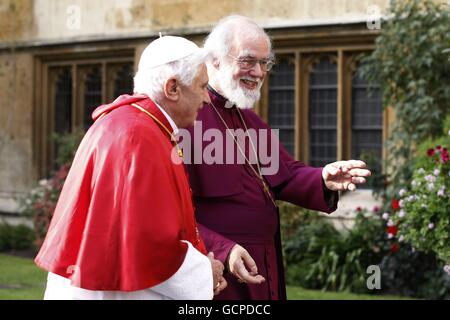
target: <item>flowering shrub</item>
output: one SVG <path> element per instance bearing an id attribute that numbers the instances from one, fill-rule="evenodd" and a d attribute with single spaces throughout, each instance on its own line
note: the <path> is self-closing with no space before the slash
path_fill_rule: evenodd
<path id="1" fill-rule="evenodd" d="M 70 164 L 64 164 L 55 172 L 54 172 L 50 179 L 46 179 L 40 180 L 38 186 L 30 191 L 25 198 L 21 199 L 21 212 L 26 215 L 32 218 L 35 232 L 35 243 L 38 248 L 41 246 L 47 231 L 60 193 L 70 168 Z"/>
<path id="2" fill-rule="evenodd" d="M 359 207 L 353 213 L 355 217 L 355 225 L 350 229 L 336 229 L 326 217 L 315 215 L 301 221 L 290 236 L 284 238 L 284 256 L 286 264 L 286 280 L 288 284 L 300 286 L 311 289 L 334 290 L 340 291 L 345 290 L 358 293 L 385 294 L 401 295 L 429 299 L 450 299 L 450 277 L 444 272 L 450 272 L 449 267 L 444 267 L 442 261 L 438 260 L 434 252 L 426 253 L 413 247 L 401 237 L 399 227 L 394 220 L 392 212 L 398 212 L 403 204 L 398 199 L 390 203 L 391 211 L 382 212 L 378 206 L 371 209 Z M 368 274 L 366 270 L 369 265 L 378 265 L 381 270 L 381 290 L 369 290 L 366 285 Z M 299 212 L 300 216 L 304 218 L 304 214 Z"/>
<path id="3" fill-rule="evenodd" d="M 448 149 L 438 145 L 437 147 L 428 149 L 427 154 L 424 158 L 419 160 L 414 171 L 412 180 L 408 188 L 401 189 L 398 193 L 398 199 L 394 200 L 392 206 L 395 213 L 392 218 L 391 222 L 392 224 L 391 228 L 398 228 L 398 239 L 400 242 L 405 241 L 409 242 L 416 248 L 426 252 L 430 251 L 434 251 L 438 257 L 448 264 L 450 264 L 450 180 L 449 172 L 450 166 Z M 392 229 L 390 234 L 397 235 L 397 230 Z"/>
<path id="4" fill-rule="evenodd" d="M 23 214 L 32 218 L 34 224 L 35 238 L 35 243 L 38 249 L 41 246 L 46 234 L 61 191 L 65 180 L 67 176 L 74 156 L 77 148 L 81 141 L 84 135 L 84 131 L 80 130 L 75 130 L 74 132 L 61 135 L 54 134 L 52 138 L 55 143 L 57 152 L 55 160 L 55 165 L 58 169 L 52 173 L 49 179 L 44 179 L 39 181 L 38 185 L 27 194 L 23 198 L 19 199 L 21 206 L 20 210 Z"/>
<path id="5" fill-rule="evenodd" d="M 356 212 L 355 224 L 353 228 L 346 230 L 337 230 L 327 218 L 321 217 L 299 225 L 296 234 L 285 242 L 285 256 L 287 265 L 286 274 L 287 283 L 299 285 L 307 288 L 339 291 L 348 290 L 355 292 L 371 292 L 367 289 L 366 282 L 367 275 L 366 270 L 368 266 L 379 263 L 384 255 L 389 253 L 389 244 L 383 230 L 385 223 L 380 217 L 380 208 L 374 207 L 371 211 L 365 208 L 357 207 Z"/>

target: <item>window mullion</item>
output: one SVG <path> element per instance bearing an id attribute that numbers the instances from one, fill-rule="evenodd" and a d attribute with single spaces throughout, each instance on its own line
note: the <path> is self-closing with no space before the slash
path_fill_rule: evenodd
<path id="1" fill-rule="evenodd" d="M 78 68 L 76 64 L 77 63 L 73 63 L 71 69 L 73 81 L 72 82 L 72 130 L 76 130 L 80 125 L 79 120 L 79 107 L 78 90 L 79 86 L 78 85 Z"/>
<path id="2" fill-rule="evenodd" d="M 344 118 L 345 114 L 344 109 L 344 66 L 343 51 L 338 49 L 338 58 L 337 65 L 338 69 L 337 90 L 337 142 L 336 140 L 337 146 L 337 159 L 341 160 L 345 158 L 345 152 L 344 148 L 345 142 L 345 135 Z"/>

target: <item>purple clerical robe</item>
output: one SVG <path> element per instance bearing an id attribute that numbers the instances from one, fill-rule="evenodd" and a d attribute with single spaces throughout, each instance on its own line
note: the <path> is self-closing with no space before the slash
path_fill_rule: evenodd
<path id="1" fill-rule="evenodd" d="M 259 274 L 266 278 L 265 283 L 254 285 L 239 283 L 233 275 L 227 272 L 223 273 L 229 285 L 215 299 L 246 299 L 269 300 L 286 299 L 283 262 L 281 252 L 279 213 L 269 196 L 264 192 L 262 183 L 248 164 L 237 163 L 229 164 L 224 159 L 223 164 L 217 163 L 208 164 L 204 162 L 195 164 L 193 155 L 191 161 L 185 161 L 188 171 L 196 209 L 196 216 L 200 232 L 208 251 L 213 251 L 216 259 L 225 262 L 232 247 L 237 243 L 244 247 L 256 262 Z M 322 168 L 313 168 L 293 159 L 281 144 L 278 150 L 268 150 L 279 153 L 279 168 L 275 174 L 264 176 L 275 199 L 287 201 L 306 208 L 330 213 L 337 208 L 337 193 L 327 191 L 324 187 L 321 174 Z M 196 124 L 197 128 L 190 128 L 192 141 L 200 141 L 199 134 L 203 136 L 208 129 L 220 130 L 224 139 L 227 134 L 225 125 L 211 104 L 205 104 L 199 113 Z M 245 129 L 237 109 L 223 97 L 209 87 L 210 99 L 230 129 Z M 267 129 L 272 134 L 269 127 L 251 110 L 240 110 L 248 129 Z M 192 143 L 192 153 L 202 154 L 214 140 L 210 138 L 202 138 L 202 143 Z M 247 143 L 242 147 L 248 159 L 252 151 L 251 144 Z M 260 148 L 262 144 L 255 143 L 255 147 Z M 223 154 L 227 143 L 223 143 Z M 234 149 L 236 157 L 239 151 Z"/>

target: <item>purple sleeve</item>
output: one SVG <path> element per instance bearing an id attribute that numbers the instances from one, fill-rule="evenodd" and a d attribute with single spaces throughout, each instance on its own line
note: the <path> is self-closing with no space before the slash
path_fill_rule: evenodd
<path id="1" fill-rule="evenodd" d="M 293 174 L 290 179 L 289 179 L 276 188 L 277 195 L 277 199 L 292 203 L 308 209 L 330 213 L 336 210 L 338 199 L 338 193 L 328 190 L 323 183 L 322 174 L 322 167 L 318 168 L 310 167 L 298 161 L 294 160 L 282 146 L 280 146 L 280 160 L 285 162 Z"/>
<path id="2" fill-rule="evenodd" d="M 228 256 L 230 251 L 236 243 L 233 241 L 211 230 L 202 224 L 198 223 L 198 228 L 201 236 L 205 244 L 207 251 L 210 252 L 212 251 L 214 254 L 214 258 L 221 261 L 224 265 Z"/>

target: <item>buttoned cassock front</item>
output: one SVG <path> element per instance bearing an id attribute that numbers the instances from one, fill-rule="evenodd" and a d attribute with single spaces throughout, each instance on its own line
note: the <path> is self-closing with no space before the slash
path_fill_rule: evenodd
<path id="1" fill-rule="evenodd" d="M 266 279 L 265 283 L 252 285 L 238 282 L 234 276 L 228 273 L 224 274 L 229 285 L 214 299 L 286 299 L 286 294 L 281 249 L 279 212 L 263 189 L 262 183 L 248 164 L 231 163 L 197 164 L 192 162 L 186 164 L 193 193 L 200 233 L 205 242 L 208 251 L 213 251 L 216 258 L 224 262 L 235 242 L 246 248 L 257 264 L 259 273 Z M 268 154 L 276 151 L 279 158 L 279 167 L 276 174 L 264 175 L 274 198 L 290 202 L 306 208 L 330 213 L 337 208 L 337 193 L 325 190 L 322 179 L 322 168 L 313 168 L 293 159 L 280 143 L 279 150 L 271 150 L 271 145 L 268 146 Z M 201 125 L 201 130 L 191 127 L 192 141 L 203 140 L 195 136 L 212 128 L 217 129 L 221 132 L 224 140 L 227 134 L 225 126 L 211 104 L 205 104 L 199 113 L 196 125 Z M 235 106 L 231 107 L 225 98 L 209 88 L 211 101 L 230 129 L 245 129 Z M 240 110 L 248 129 L 264 129 L 272 135 L 270 128 L 251 109 Z M 202 153 L 211 141 L 202 141 L 201 145 L 192 143 L 192 154 Z M 252 151 L 249 143 L 244 146 L 247 159 Z M 226 160 L 225 149 L 227 144 L 223 143 L 223 156 Z M 258 150 L 262 147 L 254 141 L 255 146 Z M 235 156 L 239 151 L 234 149 Z"/>

